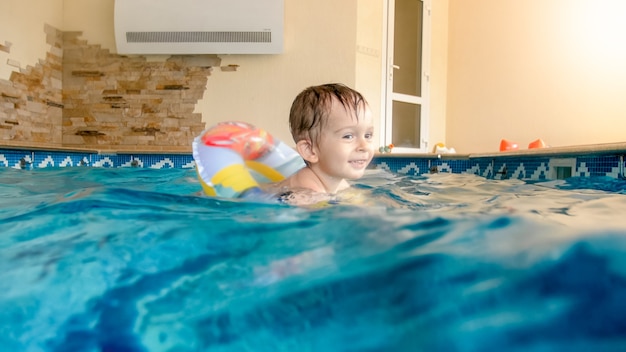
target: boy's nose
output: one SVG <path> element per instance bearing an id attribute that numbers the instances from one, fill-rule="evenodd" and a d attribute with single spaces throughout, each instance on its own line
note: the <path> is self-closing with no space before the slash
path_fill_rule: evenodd
<path id="1" fill-rule="evenodd" d="M 366 150 L 370 148 L 371 144 L 371 143 L 368 139 L 364 138 L 360 138 L 359 140 L 358 149 L 361 150 Z"/>

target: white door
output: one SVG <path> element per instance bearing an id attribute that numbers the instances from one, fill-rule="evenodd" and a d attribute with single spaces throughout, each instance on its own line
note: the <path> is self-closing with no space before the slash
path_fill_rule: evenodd
<path id="1" fill-rule="evenodd" d="M 387 42 L 385 96 L 385 116 L 382 127 L 385 145 L 394 144 L 394 152 L 429 152 L 428 129 L 429 111 L 428 107 L 429 89 L 429 75 L 428 77 L 430 46 L 430 0 L 387 0 Z"/>

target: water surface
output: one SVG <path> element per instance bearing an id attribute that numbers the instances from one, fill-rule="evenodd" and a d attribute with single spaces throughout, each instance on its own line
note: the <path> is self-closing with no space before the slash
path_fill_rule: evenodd
<path id="1" fill-rule="evenodd" d="M 424 177 L 399 176 L 372 170 L 354 186 L 360 203 L 308 208 L 202 197 L 194 171 L 178 169 L 159 170 L 141 169 L 68 168 L 30 170 L 0 169 L 0 322 L 0 345 L 7 351 L 483 351 L 622 351 L 626 349 L 626 225 L 626 187 L 623 181 L 601 178 L 529 183 L 517 180 L 495 181 L 472 175 L 435 174 Z"/>

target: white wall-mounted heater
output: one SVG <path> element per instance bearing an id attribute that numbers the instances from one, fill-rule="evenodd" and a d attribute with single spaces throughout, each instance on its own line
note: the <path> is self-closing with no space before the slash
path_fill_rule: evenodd
<path id="1" fill-rule="evenodd" d="M 118 54 L 277 54 L 283 52 L 284 6 L 284 0 L 114 0 L 114 25 L 117 50 Z"/>

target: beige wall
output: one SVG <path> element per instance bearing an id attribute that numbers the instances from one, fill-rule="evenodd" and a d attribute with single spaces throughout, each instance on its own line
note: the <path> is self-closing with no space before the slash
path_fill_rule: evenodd
<path id="1" fill-rule="evenodd" d="M 449 0 L 449 63 L 447 95 L 447 143 L 462 152 L 497 151 L 502 138 L 517 141 L 524 150 L 530 141 L 540 137 L 551 146 L 561 146 L 626 141 L 626 22 L 622 20 L 626 15 L 626 2 L 619 0 L 527 0 L 523 1 L 497 0 Z"/>
<path id="2" fill-rule="evenodd" d="M 40 59 L 44 59 L 49 48 L 44 31 L 44 23 L 60 28 L 62 27 L 63 11 L 63 0 L 31 0 L 27 1 L 13 0 L 1 0 L 0 5 L 0 45 L 4 46 L 6 42 L 11 43 L 8 53 L 0 49 L 0 79 L 8 79 L 13 71 L 18 71 L 27 67 L 36 65 Z"/>
<path id="3" fill-rule="evenodd" d="M 448 15 L 449 11 L 449 0 L 432 0 L 431 23 L 432 21 L 431 38 L 430 77 L 430 108 L 429 141 L 431 148 L 437 143 L 446 143 L 447 115 L 447 93 L 448 71 L 448 23 L 449 19 Z"/>
<path id="4" fill-rule="evenodd" d="M 359 0 L 357 10 L 356 43 L 356 56 L 355 79 L 354 87 L 364 95 L 368 101 L 374 116 L 375 136 L 381 136 L 380 126 L 383 107 L 381 101 L 383 92 L 381 84 L 382 78 L 382 64 L 385 57 L 383 48 L 383 25 L 382 18 L 384 14 L 384 1 L 376 0 Z"/>
<path id="5" fill-rule="evenodd" d="M 113 23 L 114 19 L 114 0 L 61 0 L 63 3 L 63 26 L 58 27 L 65 31 L 78 31 L 82 32 L 82 37 L 93 45 L 99 45 L 104 49 L 108 49 L 112 54 L 116 52 L 115 40 Z"/>
<path id="6" fill-rule="evenodd" d="M 216 69 L 209 78 L 204 98 L 199 104 L 198 109 L 202 112 L 204 120 L 209 124 L 225 120 L 242 120 L 251 122 L 269 129 L 275 136 L 289 144 L 293 144 L 288 127 L 288 115 L 291 104 L 296 95 L 307 86 L 331 82 L 341 82 L 353 87 L 355 83 L 356 7 L 357 0 L 323 0 L 315 1 L 285 0 L 285 52 L 280 55 L 222 55 L 222 66 L 231 65 L 240 65 L 236 72 L 226 72 Z"/>

